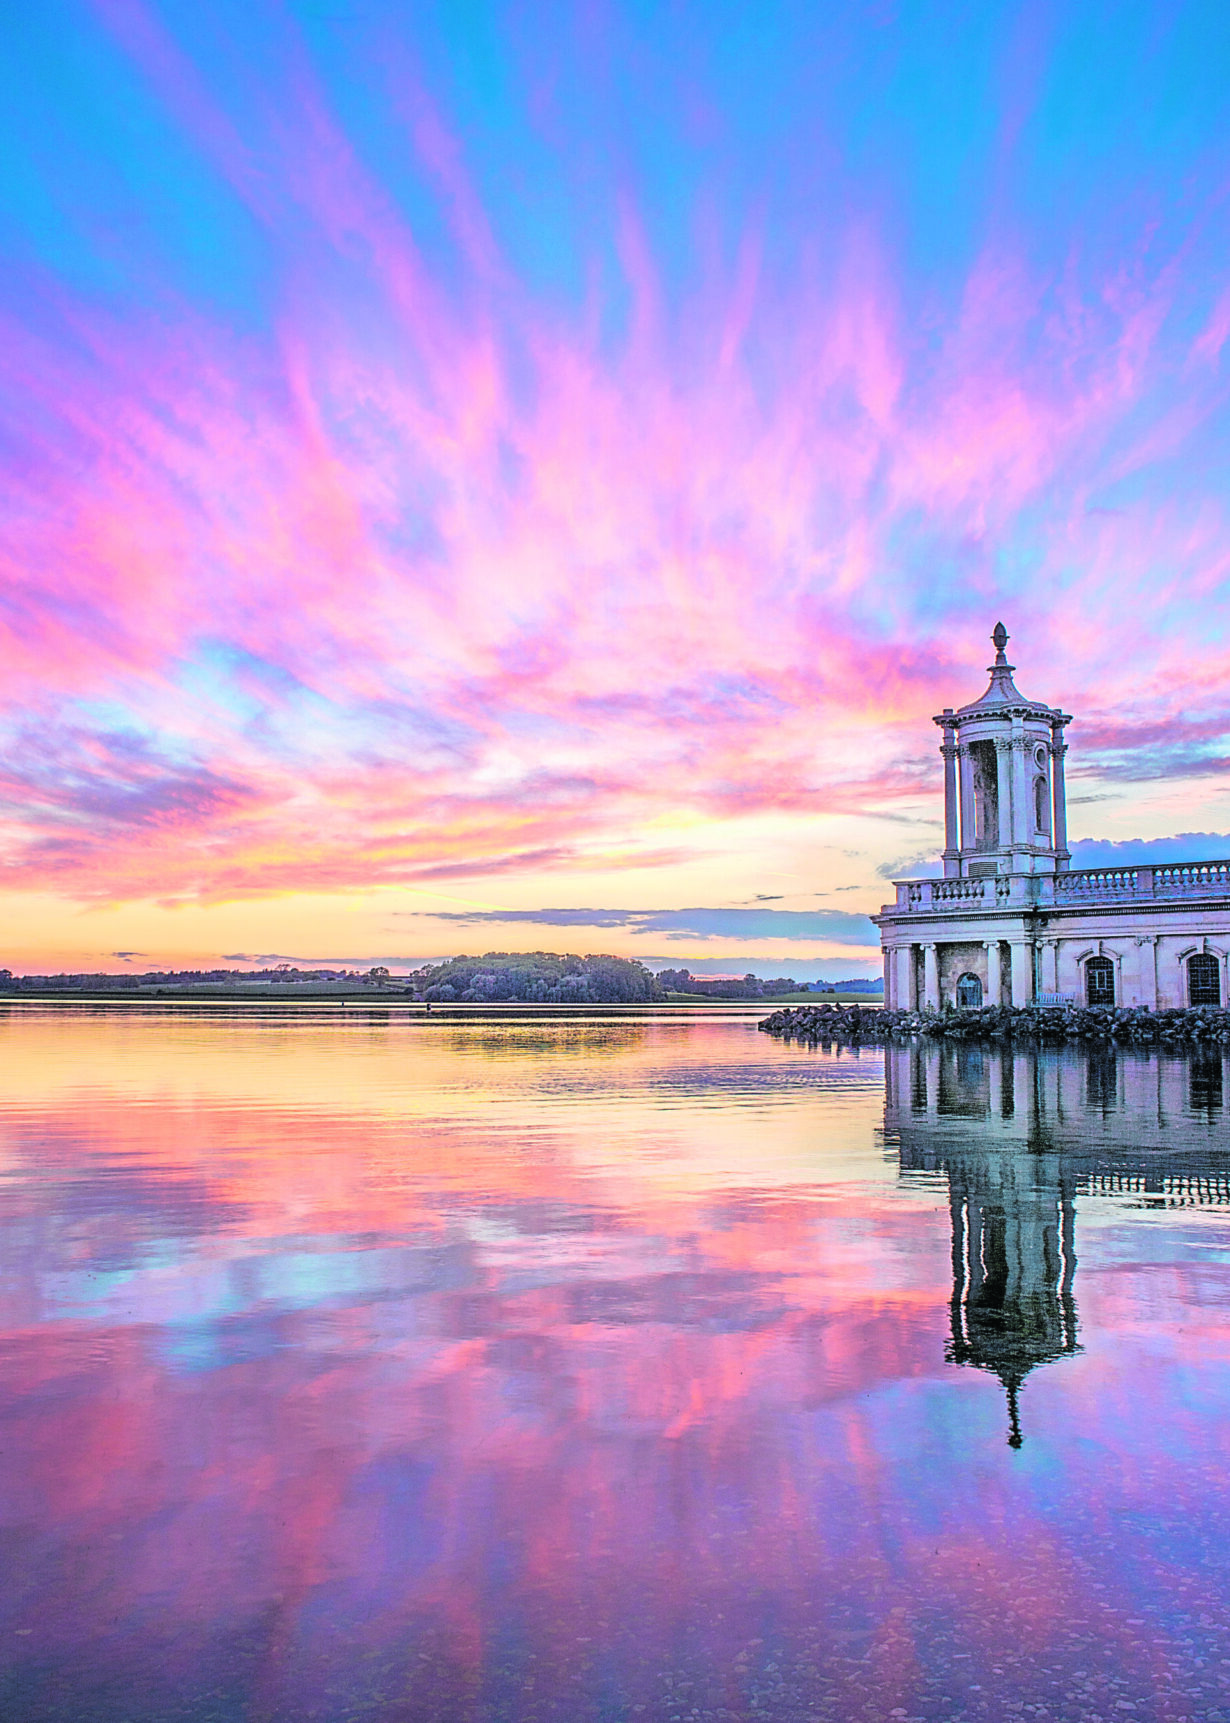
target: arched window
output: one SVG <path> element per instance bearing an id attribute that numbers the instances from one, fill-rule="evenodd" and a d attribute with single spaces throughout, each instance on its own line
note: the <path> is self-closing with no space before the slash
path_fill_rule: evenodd
<path id="1" fill-rule="evenodd" d="M 999 842 L 998 773 L 996 750 L 993 742 L 985 740 L 969 744 L 969 765 L 973 795 L 974 823 L 973 843 L 966 846 L 983 850 L 994 850 Z"/>
<path id="2" fill-rule="evenodd" d="M 1087 1005 L 1092 1006 L 1113 1006 L 1115 1002 L 1114 977 L 1114 965 L 1110 959 L 1100 956 L 1088 958 L 1086 965 L 1086 987 Z"/>
<path id="3" fill-rule="evenodd" d="M 1039 776 L 1034 781 L 1035 829 L 1040 834 L 1049 834 L 1050 826 L 1048 786 L 1045 777 Z"/>
<path id="4" fill-rule="evenodd" d="M 1188 974 L 1189 1002 L 1191 1006 L 1221 1006 L 1220 966 L 1217 958 L 1210 954 L 1197 954 L 1190 957 L 1187 964 Z"/>
<path id="5" fill-rule="evenodd" d="M 956 1002 L 960 1008 L 981 1008 L 983 1001 L 983 988 L 979 977 L 972 973 L 965 973 L 959 977 L 956 986 Z"/>

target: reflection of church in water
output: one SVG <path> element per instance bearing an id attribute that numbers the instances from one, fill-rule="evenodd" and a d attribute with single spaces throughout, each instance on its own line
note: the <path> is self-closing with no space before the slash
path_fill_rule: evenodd
<path id="1" fill-rule="evenodd" d="M 948 1359 L 996 1373 L 1007 1392 L 1010 1445 L 1021 1445 L 1018 1393 L 1029 1371 L 1080 1351 L 1074 1286 L 1076 1266 L 1076 1198 L 1085 1195 L 1119 1196 L 1141 1206 L 1230 1205 L 1230 1167 L 1222 1108 L 1230 1061 L 1221 1049 L 1188 1059 L 1140 1056 L 1096 1049 L 1085 1054 L 1015 1051 L 973 1042 L 889 1046 L 886 1051 L 885 1139 L 898 1152 L 903 1177 L 946 1178 L 951 1201 L 953 1282 Z"/>

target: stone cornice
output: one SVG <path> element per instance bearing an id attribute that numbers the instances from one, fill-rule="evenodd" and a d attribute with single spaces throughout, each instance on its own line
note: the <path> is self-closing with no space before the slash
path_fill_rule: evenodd
<path id="1" fill-rule="evenodd" d="M 1067 905 L 994 904 L 949 909 L 942 904 L 925 910 L 904 910 L 890 905 L 868 918 L 877 926 L 892 925 L 899 929 L 915 928 L 919 934 L 909 943 L 924 943 L 921 930 L 937 923 L 975 923 L 987 920 L 999 922 L 1029 920 L 1044 928 L 1055 922 L 1076 922 L 1090 917 L 1167 916 L 1185 911 L 1230 912 L 1230 895 L 1219 897 L 1162 898 L 1121 902 L 1086 902 Z"/>
<path id="2" fill-rule="evenodd" d="M 1023 701 L 1019 703 L 1008 703 L 983 706 L 974 703 L 949 714 L 934 715 L 932 721 L 943 728 L 958 729 L 963 725 L 984 722 L 999 723 L 1006 719 L 1035 719 L 1045 723 L 1052 729 L 1061 729 L 1073 721 L 1074 716 L 1038 703 Z"/>

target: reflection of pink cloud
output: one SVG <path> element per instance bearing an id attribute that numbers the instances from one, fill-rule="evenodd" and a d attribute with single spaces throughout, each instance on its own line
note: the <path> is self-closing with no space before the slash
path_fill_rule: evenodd
<path id="1" fill-rule="evenodd" d="M 231 1683 L 271 1715 L 344 1714 L 330 1696 L 374 1670 L 407 1717 L 483 1715 L 473 1694 L 525 1684 L 527 1714 L 596 1715 L 614 1692 L 665 1716 L 663 1674 L 692 1683 L 693 1704 L 748 1714 L 753 1695 L 830 1695 L 836 1716 L 924 1711 L 923 1695 L 982 1690 L 989 1715 L 1091 1682 L 1086 1706 L 1108 1716 L 1105 1675 L 1147 1695 L 1182 1667 L 1172 1631 L 1218 1609 L 1220 1570 L 1181 1553 L 1225 1506 L 1220 1376 L 1230 1358 L 1217 1265 L 1122 1264 L 1122 1243 L 1081 1232 L 1082 1355 L 1028 1377 L 1024 1455 L 1008 1451 L 995 1379 L 944 1364 L 952 1265 L 945 1194 L 850 1176 L 881 1169 L 879 1062 L 756 1046 L 735 1108 L 662 1107 L 663 1095 L 695 1095 L 731 1030 L 589 1025 L 544 1052 L 493 1033 L 365 1031 L 327 1058 L 316 1030 L 114 1021 L 87 1025 L 66 1061 L 63 1023 L 14 1024 L 10 1210 L 14 1241 L 2 1315 L 0 1523 L 21 1529 L 20 1608 L 0 1642 L 23 1680 L 113 1681 L 171 1716 L 184 1689 Z M 747 1105 L 769 1072 L 818 1087 L 800 1107 Z"/>
<path id="2" fill-rule="evenodd" d="M 933 1397 L 986 1390 L 972 1372 L 939 1386 L 947 1294 L 943 1238 L 924 1285 L 885 1296 L 865 1285 L 867 1256 L 830 1254 L 865 1210 L 793 1201 L 779 1193 L 740 1229 L 669 1198 L 639 1217 L 659 1258 L 683 1273 L 653 1314 L 652 1279 L 620 1287 L 605 1316 L 586 1309 L 587 1261 L 549 1232 L 534 1262 L 554 1283 L 521 1290 L 475 1255 L 467 1279 L 388 1302 L 218 1318 L 221 1353 L 204 1374 L 178 1371 L 159 1356 L 157 1326 L 51 1326 L 11 1340 L 5 1351 L 6 1434 L 8 1510 L 37 1514 L 51 1535 L 30 1557 L 26 1612 L 39 1623 L 39 1656 L 81 1669 L 84 1648 L 105 1645 L 111 1668 L 141 1670 L 151 1644 L 173 1644 L 160 1680 L 195 1682 L 232 1633 L 268 1634 L 260 1678 L 272 1703 L 296 1710 L 341 1648 L 349 1681 L 359 1659 L 383 1658 L 401 1682 L 444 1680 L 452 1693 L 508 1670 L 489 1642 L 511 1607 L 550 1698 L 576 1690 L 579 1643 L 602 1646 L 603 1680 L 644 1700 L 666 1667 L 741 1708 L 776 1670 L 855 1698 L 909 1706 L 936 1655 L 937 1624 L 976 1667 L 956 1675 L 1003 1694 L 1089 1664 L 1088 1639 L 1116 1648 L 1115 1676 L 1143 1692 L 1168 1668 L 1168 1650 L 1121 1624 L 1136 1602 L 1130 1572 L 1107 1583 L 1124 1524 L 1155 1509 L 1157 1467 L 1204 1424 L 1161 1432 L 1124 1414 L 1125 1364 L 1081 1396 L 1081 1449 L 1103 1454 L 1095 1486 L 1076 1463 L 1015 1483 L 992 1464 L 977 1426 L 962 1451 L 976 1481 L 960 1491 L 932 1445 Z M 311 1217 L 379 1250 L 367 1202 L 371 1159 L 338 1208 Z M 1148 1288 L 1145 1347 L 1132 1352 L 1129 1401 L 1166 1391 Z M 1166 1474 L 1170 1511 L 1208 1512 L 1210 1473 Z M 882 1210 L 873 1222 L 916 1249 L 922 1213 Z M 631 1219 L 593 1207 L 585 1247 Z M 278 1210 L 258 1203 L 243 1228 L 259 1239 Z M 771 1609 L 771 1655 L 748 1605 Z M 1101 1535 L 1084 1545 L 1072 1515 L 1096 1518 Z M 68 1585 L 53 1550 L 81 1550 Z M 101 1631 L 113 1622 L 141 1624 L 131 1643 Z M 303 1156 L 284 1155 L 290 1201 Z M 269 1329 L 255 1357 L 243 1319 Z M 1129 1323 L 1140 1300 L 1122 1290 L 1118 1318 Z M 727 1623 L 712 1641 L 695 1639 L 703 1621 Z M 1068 1421 L 1052 1406 L 1053 1446 Z M 562 1182 L 545 1164 L 546 1196 Z"/>

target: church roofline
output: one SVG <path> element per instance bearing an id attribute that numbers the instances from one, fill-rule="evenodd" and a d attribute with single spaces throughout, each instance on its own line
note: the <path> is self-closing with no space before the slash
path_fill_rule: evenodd
<path id="1" fill-rule="evenodd" d="M 944 728 L 958 728 L 965 721 L 987 717 L 1038 717 L 1059 728 L 1072 721 L 1071 715 L 1022 694 L 1013 681 L 1015 666 L 1008 663 L 1004 650 L 1009 637 L 1002 621 L 997 623 L 991 638 L 996 649 L 995 661 L 988 669 L 990 684 L 981 697 L 955 710 L 949 709 L 933 718 L 933 722 Z"/>
<path id="2" fill-rule="evenodd" d="M 932 721 L 938 726 L 957 729 L 963 722 L 986 718 L 1038 717 L 1046 719 L 1052 726 L 1065 726 L 1073 721 L 1072 715 L 1019 695 L 1010 703 L 995 703 L 973 702 L 961 708 L 934 715 Z"/>

